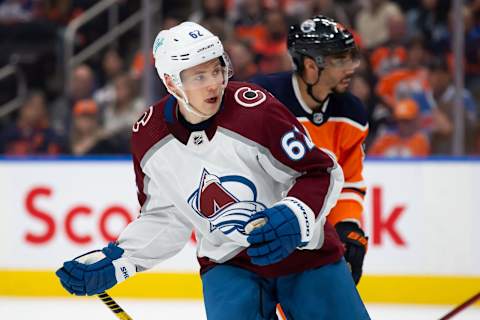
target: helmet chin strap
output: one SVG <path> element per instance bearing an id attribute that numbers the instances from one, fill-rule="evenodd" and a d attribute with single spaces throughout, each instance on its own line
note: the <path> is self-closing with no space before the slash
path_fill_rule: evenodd
<path id="1" fill-rule="evenodd" d="M 207 119 L 214 115 L 214 113 L 213 113 L 210 115 L 202 112 L 189 103 L 187 99 L 182 98 L 176 95 L 174 95 L 180 103 L 184 106 L 186 111 L 194 115 L 203 119 Z"/>
<path id="2" fill-rule="evenodd" d="M 319 82 L 321 73 L 322 72 L 322 68 L 319 68 L 319 69 L 317 73 L 317 77 L 316 81 L 312 84 L 308 83 L 301 74 L 301 78 L 307 86 L 307 92 L 312 99 L 320 105 L 321 105 L 325 102 L 316 97 L 313 93 L 313 86 L 314 86 Z"/>
<path id="3" fill-rule="evenodd" d="M 206 120 L 207 119 L 213 116 L 217 111 L 214 112 L 210 114 L 207 114 L 202 112 L 197 108 L 190 104 L 187 98 L 186 98 L 186 94 L 179 88 L 178 88 L 180 91 L 185 97 L 182 97 L 174 92 L 172 89 L 172 91 L 168 90 L 180 103 L 182 103 L 185 108 L 186 111 L 196 116 Z M 220 96 L 223 97 L 223 92 L 224 94 L 225 87 L 223 87 Z"/>

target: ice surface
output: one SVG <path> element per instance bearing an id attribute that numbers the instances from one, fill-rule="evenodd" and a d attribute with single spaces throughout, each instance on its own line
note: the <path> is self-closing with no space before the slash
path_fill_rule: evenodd
<path id="1" fill-rule="evenodd" d="M 0 311 L 1 319 L 18 320 L 44 319 L 49 320 L 98 320 L 117 320 L 116 316 L 96 297 L 84 298 L 75 297 L 67 298 L 22 298 L 0 297 Z M 114 298 L 118 304 L 135 320 L 183 319 L 187 320 L 206 320 L 202 302 L 197 300 L 190 301 L 178 300 L 142 300 L 118 298 Z M 389 305 L 370 304 L 366 305 L 373 320 L 437 320 L 454 308 L 447 306 Z M 480 320 L 480 308 L 474 307 L 466 310 L 452 319 L 457 320 Z"/>

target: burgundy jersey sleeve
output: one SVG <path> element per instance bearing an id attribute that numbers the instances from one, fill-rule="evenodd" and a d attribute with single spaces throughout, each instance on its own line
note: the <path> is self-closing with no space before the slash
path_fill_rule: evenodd
<path id="1" fill-rule="evenodd" d="M 148 159 L 149 152 L 152 152 L 154 146 L 167 136 L 169 133 L 163 120 L 163 108 L 167 98 L 165 98 L 156 104 L 149 107 L 132 126 L 131 146 L 133 163 L 135 175 L 135 180 L 137 188 L 137 195 L 140 206 L 143 207 L 147 197 L 144 190 L 145 173 L 143 172 L 142 163 Z"/>
<path id="2" fill-rule="evenodd" d="M 277 161 L 296 173 L 293 177 L 292 185 L 286 197 L 279 203 L 287 205 L 298 217 L 302 233 L 302 241 L 306 243 L 313 239 L 315 234 L 321 236 L 326 217 L 337 201 L 343 184 L 343 174 L 341 169 L 334 157 L 316 147 L 310 139 L 303 127 L 289 111 L 275 99 L 271 100 L 264 115 L 263 124 L 265 142 L 275 162 Z"/>
<path id="3" fill-rule="evenodd" d="M 282 104 L 273 102 L 269 107 L 269 111 L 265 113 L 264 128 L 268 142 L 269 149 L 274 157 L 285 165 L 299 173 L 288 195 L 299 199 L 306 203 L 313 211 L 316 217 L 320 214 L 325 205 L 331 195 L 329 190 L 334 187 L 334 183 L 343 183 L 343 176 L 336 172 L 340 176 L 332 178 L 332 171 L 340 169 L 334 158 L 325 152 L 317 148 L 310 139 L 304 128 L 290 112 Z"/>
<path id="4" fill-rule="evenodd" d="M 291 185 L 287 194 L 278 204 L 285 204 L 295 213 L 299 221 L 302 233 L 302 242 L 311 243 L 313 248 L 322 241 L 324 225 L 328 214 L 337 201 L 344 181 L 342 171 L 334 156 L 316 147 L 310 139 L 304 128 L 290 111 L 268 92 L 252 84 L 241 84 L 233 88 L 234 99 L 227 99 L 232 102 L 240 105 L 234 115 L 235 119 L 228 122 L 234 123 L 234 130 L 249 139 L 261 145 L 258 160 L 263 169 L 274 179 L 282 183 L 286 183 Z"/>

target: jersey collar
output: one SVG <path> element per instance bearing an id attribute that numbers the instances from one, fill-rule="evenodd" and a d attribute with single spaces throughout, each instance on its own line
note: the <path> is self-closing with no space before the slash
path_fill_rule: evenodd
<path id="1" fill-rule="evenodd" d="M 320 125 L 324 123 L 328 119 L 329 115 L 327 111 L 331 95 L 329 94 L 323 102 L 320 110 L 314 112 L 307 104 L 304 100 L 301 94 L 300 87 L 298 81 L 299 81 L 296 74 L 292 72 L 292 85 L 296 99 L 304 111 L 307 115 L 307 118 L 315 124 Z"/>
<path id="2" fill-rule="evenodd" d="M 185 145 L 188 143 L 190 136 L 192 132 L 201 131 L 205 132 L 209 140 L 211 140 L 215 134 L 217 126 L 216 119 L 216 115 L 215 115 L 208 119 L 208 123 L 204 124 L 203 123 L 198 126 L 193 125 L 191 126 L 187 126 L 182 124 L 179 118 L 178 102 L 174 96 L 170 96 L 166 102 L 164 110 L 164 118 L 168 128 L 170 132 L 174 137 Z M 223 107 L 223 101 L 221 106 L 220 111 Z M 207 126 L 203 128 L 202 124 Z M 200 128 L 199 130 L 195 130 L 196 128 Z"/>
<path id="3" fill-rule="evenodd" d="M 312 110 L 308 107 L 307 103 L 303 100 L 298 82 L 298 81 L 297 77 L 295 73 L 292 73 L 292 84 L 295 96 L 297 99 L 299 103 L 302 108 L 307 114 L 311 114 L 312 112 Z"/>

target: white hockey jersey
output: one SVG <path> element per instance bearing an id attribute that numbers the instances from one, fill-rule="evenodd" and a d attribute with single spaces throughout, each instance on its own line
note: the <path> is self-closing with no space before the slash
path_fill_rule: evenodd
<path id="1" fill-rule="evenodd" d="M 179 252 L 187 242 L 193 229 L 198 239 L 197 255 L 203 271 L 218 263 L 228 263 L 249 269 L 265 276 L 277 276 L 301 271 L 336 261 L 343 255 L 343 248 L 332 226 L 326 222 L 326 216 L 337 200 L 343 184 L 343 173 L 333 158 L 315 147 L 293 115 L 270 94 L 251 84 L 230 82 L 225 91 L 220 111 L 208 121 L 208 126 L 204 130 L 191 132 L 179 122 L 176 98 L 169 96 L 150 107 L 133 127 L 132 142 L 132 152 L 141 212 L 138 218 L 127 226 L 118 239 L 119 246 L 125 250 L 125 256 L 140 270 L 148 269 Z M 252 214 L 282 202 L 290 207 L 299 219 L 302 241 L 306 244 L 279 263 L 262 267 L 251 264 L 245 250 L 248 246 L 244 226 Z"/>

